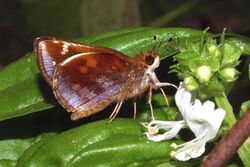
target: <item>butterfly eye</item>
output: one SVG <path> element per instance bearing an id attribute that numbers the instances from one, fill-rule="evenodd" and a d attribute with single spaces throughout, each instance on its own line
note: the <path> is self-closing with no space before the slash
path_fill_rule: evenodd
<path id="1" fill-rule="evenodd" d="M 149 55 L 145 57 L 145 61 L 147 65 L 152 65 L 154 62 L 154 57 L 151 55 Z"/>

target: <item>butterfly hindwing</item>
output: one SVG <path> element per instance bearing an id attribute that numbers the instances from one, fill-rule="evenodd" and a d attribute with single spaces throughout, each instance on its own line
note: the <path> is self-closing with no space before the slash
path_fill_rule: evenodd
<path id="1" fill-rule="evenodd" d="M 123 55 L 119 55 L 110 53 L 100 52 L 90 52 L 88 53 L 83 53 L 77 54 L 65 60 L 57 66 L 55 73 L 53 77 L 53 89 L 55 95 L 59 101 L 68 111 L 73 112 L 72 119 L 78 119 L 95 113 L 103 109 L 108 106 L 111 102 L 116 101 L 123 93 L 125 87 L 128 87 L 127 82 L 130 69 L 129 63 L 130 57 L 124 59 Z M 79 115 L 75 117 L 74 115 Z"/>

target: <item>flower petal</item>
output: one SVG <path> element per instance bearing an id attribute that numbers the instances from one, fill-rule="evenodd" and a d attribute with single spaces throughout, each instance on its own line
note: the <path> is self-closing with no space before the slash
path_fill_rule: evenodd
<path id="1" fill-rule="evenodd" d="M 217 110 L 219 109 L 214 110 L 215 105 L 214 103 L 210 101 L 206 101 L 202 106 L 202 103 L 199 101 L 201 100 L 196 99 L 194 103 L 193 108 L 188 110 L 186 113 L 189 115 L 185 116 L 185 121 L 190 129 L 195 135 L 196 137 L 203 133 L 205 131 L 207 131 L 209 137 L 207 138 L 211 139 L 215 137 L 223 120 L 225 115 L 225 111 L 222 109 Z"/>
<path id="2" fill-rule="evenodd" d="M 192 158 L 196 158 L 202 155 L 205 151 L 205 144 L 204 144 L 200 146 L 187 149 L 188 148 L 183 148 L 180 150 L 179 150 L 176 152 L 174 157 L 179 160 L 182 161 L 186 161 Z"/>
<path id="3" fill-rule="evenodd" d="M 207 135 L 208 140 L 210 140 L 216 137 L 216 136 L 223 121 L 226 113 L 224 109 L 219 108 L 215 110 L 214 110 L 210 116 L 210 123 L 209 121 L 207 126 L 209 129 L 209 133 Z"/>
<path id="4" fill-rule="evenodd" d="M 180 83 L 180 85 L 175 95 L 175 102 L 181 113 L 184 118 L 187 114 L 186 115 L 187 108 L 190 108 L 191 106 L 190 107 L 191 103 L 191 93 L 189 92 L 184 88 L 182 83 Z"/>
<path id="5" fill-rule="evenodd" d="M 207 100 L 203 105 L 203 108 L 207 110 L 205 110 L 203 111 L 209 112 L 213 112 L 215 107 L 215 104 L 211 101 Z"/>
<path id="6" fill-rule="evenodd" d="M 148 125 L 145 126 L 145 123 L 144 125 L 148 130 L 149 131 L 145 133 L 148 139 L 153 141 L 155 142 L 159 142 L 163 140 L 168 140 L 176 136 L 177 134 L 184 125 L 184 121 L 165 121 L 153 120 L 155 121 L 151 121 Z M 160 129 L 162 129 L 166 131 L 165 133 L 161 134 L 156 134 L 158 133 Z"/>
<path id="7" fill-rule="evenodd" d="M 183 147 L 179 149 L 178 150 L 171 153 L 171 156 L 175 157 L 177 159 L 182 161 L 186 161 L 192 158 L 196 158 L 202 155 L 205 151 L 205 149 L 206 139 L 204 135 L 202 135 L 190 141 L 178 146 L 178 145 L 175 147 Z"/>

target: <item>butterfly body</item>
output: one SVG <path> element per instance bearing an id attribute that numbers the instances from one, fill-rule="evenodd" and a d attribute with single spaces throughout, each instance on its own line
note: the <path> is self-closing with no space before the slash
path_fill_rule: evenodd
<path id="1" fill-rule="evenodd" d="M 80 118 L 89 116 L 102 110 L 113 102 L 118 102 L 114 111 L 114 115 L 116 115 L 124 101 L 129 98 L 135 97 L 143 93 L 148 89 L 157 88 L 156 83 L 159 83 L 154 71 L 159 65 L 160 61 L 157 51 L 147 51 L 134 58 L 130 57 L 112 49 L 96 46 L 83 44 L 79 44 L 50 37 L 46 37 L 42 38 L 37 38 L 34 42 L 34 50 L 39 68 L 42 74 L 52 88 L 55 95 L 59 102 L 67 111 L 72 112 L 71 119 L 76 120 Z"/>

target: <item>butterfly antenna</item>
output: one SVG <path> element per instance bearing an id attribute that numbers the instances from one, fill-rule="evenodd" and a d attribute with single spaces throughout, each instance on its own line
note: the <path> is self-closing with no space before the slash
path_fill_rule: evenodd
<path id="1" fill-rule="evenodd" d="M 164 46 L 165 46 L 166 50 L 171 52 L 175 51 L 175 52 L 179 50 L 179 42 L 180 44 L 179 37 L 174 33 L 170 33 L 174 35 L 170 35 L 173 37 L 170 37 L 167 41 Z"/>
<path id="2" fill-rule="evenodd" d="M 156 36 L 154 36 L 152 40 L 152 44 L 153 44 L 152 50 L 155 50 L 156 46 Z"/>
<path id="3" fill-rule="evenodd" d="M 161 47 L 165 40 L 168 35 L 168 34 L 164 36 L 160 42 L 160 43 L 157 49 L 155 50 L 158 51 L 159 51 L 160 46 Z"/>

